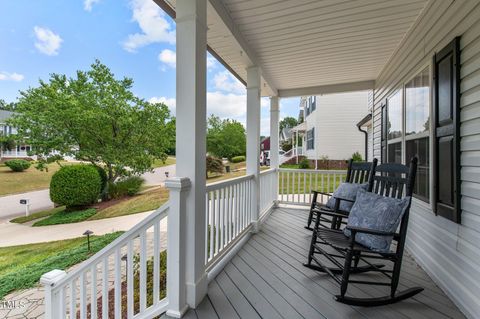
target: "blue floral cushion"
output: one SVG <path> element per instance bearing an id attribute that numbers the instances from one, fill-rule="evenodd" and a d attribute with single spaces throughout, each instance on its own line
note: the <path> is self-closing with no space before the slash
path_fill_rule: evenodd
<path id="1" fill-rule="evenodd" d="M 361 189 L 367 190 L 368 186 L 368 183 L 361 184 L 357 184 L 349 183 L 345 182 L 340 184 L 333 194 L 329 199 L 326 204 L 327 208 L 333 209 L 335 208 L 336 198 L 337 197 L 348 199 L 355 201 L 358 190 Z M 339 209 L 343 211 L 350 212 L 354 202 L 344 201 L 340 201 Z"/>
<path id="2" fill-rule="evenodd" d="M 347 226 L 352 226 L 388 232 L 395 232 L 398 227 L 402 217 L 409 205 L 411 198 L 407 197 L 400 199 L 386 197 L 360 189 L 356 196 L 356 200 L 349 214 Z M 381 236 L 362 233 L 357 233 L 355 237 L 356 242 L 376 251 L 383 252 L 389 252 L 393 236 Z M 351 236 L 351 231 L 345 227 L 344 234 L 349 237 Z"/>

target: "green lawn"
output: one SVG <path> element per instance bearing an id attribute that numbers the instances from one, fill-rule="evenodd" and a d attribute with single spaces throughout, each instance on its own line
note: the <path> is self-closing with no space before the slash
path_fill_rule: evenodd
<path id="1" fill-rule="evenodd" d="M 51 178 L 55 172 L 59 170 L 60 166 L 56 163 L 52 163 L 48 165 L 48 171 L 40 171 L 35 168 L 35 164 L 33 162 L 31 167 L 23 172 L 12 172 L 9 168 L 4 165 L 0 165 L 0 196 L 44 189 L 48 189 Z M 168 157 L 164 164 L 161 160 L 156 160 L 153 165 L 154 168 L 175 164 L 177 160 L 173 157 Z M 77 164 L 76 162 L 62 162 L 62 165 L 72 165 Z"/>
<path id="2" fill-rule="evenodd" d="M 346 170 L 344 174 L 336 174 L 335 181 L 333 175 L 325 175 L 312 173 L 311 175 L 308 173 L 292 173 L 282 172 L 279 181 L 279 193 L 282 194 L 303 194 L 304 192 L 309 193 L 313 190 L 329 193 L 334 191 L 338 187 L 340 183 L 344 181 L 346 176 Z M 312 172 L 316 172 L 313 169 Z"/>
<path id="3" fill-rule="evenodd" d="M 60 166 L 56 163 L 48 164 L 48 171 L 40 171 L 35 168 L 33 163 L 29 169 L 22 172 L 13 172 L 7 167 L 0 167 L 0 196 L 4 195 L 20 193 L 37 190 L 45 189 L 49 188 L 50 180 L 54 173 L 60 169 Z M 62 165 L 71 165 L 75 163 L 64 162 Z"/>
<path id="4" fill-rule="evenodd" d="M 146 192 L 132 197 L 127 200 L 119 202 L 119 203 L 98 211 L 95 215 L 91 216 L 88 220 L 95 220 L 115 217 L 134 214 L 157 209 L 167 201 L 169 197 L 169 190 L 163 187 L 160 187 L 155 189 L 147 191 Z"/>
<path id="5" fill-rule="evenodd" d="M 28 216 L 23 216 L 10 220 L 10 222 L 23 224 L 37 219 L 47 217 L 59 212 L 63 211 L 65 208 L 64 206 L 60 206 L 60 207 L 38 212 L 31 214 Z"/>
<path id="6" fill-rule="evenodd" d="M 155 160 L 152 166 L 153 168 L 157 168 L 166 166 L 175 164 L 176 162 L 176 158 L 174 157 L 169 156 L 166 160 L 165 162 L 164 162 L 160 160 Z"/>
<path id="7" fill-rule="evenodd" d="M 86 238 L 79 238 L 42 243 L 0 248 L 0 299 L 14 290 L 29 288 L 33 287 L 38 281 L 41 275 L 54 269 L 60 269 L 64 270 L 85 260 L 117 238 L 123 232 L 118 232 L 100 236 L 91 236 L 91 252 L 87 252 Z"/>
<path id="8" fill-rule="evenodd" d="M 90 209 L 74 212 L 65 212 L 65 207 L 63 206 L 40 212 L 34 213 L 28 216 L 24 216 L 13 219 L 11 222 L 18 223 L 26 223 L 41 218 L 48 217 L 33 224 L 33 226 L 41 226 L 59 224 L 74 223 L 86 220 L 95 220 L 129 215 L 157 209 L 167 201 L 169 197 L 169 190 L 163 187 L 155 187 L 157 188 L 147 190 L 142 193 L 126 199 L 106 208 L 100 210 Z"/>
<path id="9" fill-rule="evenodd" d="M 75 223 L 80 222 L 86 220 L 96 214 L 97 210 L 93 208 L 77 211 L 67 211 L 64 209 L 57 212 L 44 219 L 41 220 L 34 223 L 33 226 L 40 226 L 55 225 L 62 224 Z"/>

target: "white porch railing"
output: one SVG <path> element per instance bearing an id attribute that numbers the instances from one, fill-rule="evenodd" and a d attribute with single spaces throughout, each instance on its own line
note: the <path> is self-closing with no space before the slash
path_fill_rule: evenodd
<path id="1" fill-rule="evenodd" d="M 326 193 L 333 193 L 340 183 L 344 181 L 346 177 L 346 170 L 320 170 L 298 169 L 279 169 L 279 202 L 287 204 L 306 205 L 310 204 L 312 197 L 312 189 Z"/>
<path id="2" fill-rule="evenodd" d="M 293 158 L 297 157 L 295 156 L 299 156 L 303 155 L 303 148 L 301 147 L 295 147 L 297 148 L 293 148 L 283 154 L 279 156 L 279 164 L 282 164 Z"/>
<path id="3" fill-rule="evenodd" d="M 246 176 L 219 182 L 207 185 L 206 190 L 206 217 L 205 264 L 208 266 L 214 263 L 223 250 L 225 249 L 250 227 L 251 223 L 252 201 L 252 188 L 254 181 L 254 174 Z"/>
<path id="4" fill-rule="evenodd" d="M 278 178 L 277 169 L 270 169 L 261 172 L 259 181 L 260 185 L 260 201 L 259 205 L 260 209 L 259 219 L 261 219 L 269 210 L 274 204 L 278 199 Z"/>
<path id="5" fill-rule="evenodd" d="M 159 230 L 165 221 L 168 213 L 168 205 L 164 205 L 141 222 L 115 240 L 75 269 L 67 274 L 63 271 L 55 270 L 42 276 L 41 282 L 46 286 L 45 311 L 45 317 L 54 319 L 77 318 L 85 319 L 108 318 L 123 318 L 126 312 L 128 318 L 151 318 L 164 312 L 169 304 L 166 295 L 166 254 L 160 254 L 166 247 L 167 235 Z"/>
<path id="6" fill-rule="evenodd" d="M 1 152 L 2 157 L 15 158 L 23 158 L 30 157 L 27 152 L 27 151 L 8 150 L 7 150 L 5 150 Z"/>

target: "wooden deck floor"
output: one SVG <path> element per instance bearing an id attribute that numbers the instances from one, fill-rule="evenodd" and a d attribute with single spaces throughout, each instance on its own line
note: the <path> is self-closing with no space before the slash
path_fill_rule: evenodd
<path id="1" fill-rule="evenodd" d="M 306 268 L 301 264 L 306 261 L 311 232 L 303 228 L 307 215 L 306 211 L 294 209 L 277 208 L 263 225 L 261 231 L 253 236 L 218 276 L 209 285 L 208 295 L 198 307 L 187 312 L 186 318 L 210 319 L 215 318 L 289 318 L 389 318 L 393 319 L 410 318 L 429 318 L 433 319 L 454 318 L 465 318 L 462 314 L 446 295 L 437 287 L 424 271 L 419 268 L 411 257 L 404 258 L 401 280 L 399 289 L 419 285 L 425 288 L 424 292 L 410 299 L 393 305 L 371 308 L 351 307 L 334 301 L 333 295 L 338 293 L 339 289 L 335 282 L 327 276 Z M 362 285 L 355 286 L 351 285 L 347 293 L 359 296 L 377 296 L 381 288 Z M 370 274 L 367 276 L 378 276 L 378 274 Z"/>

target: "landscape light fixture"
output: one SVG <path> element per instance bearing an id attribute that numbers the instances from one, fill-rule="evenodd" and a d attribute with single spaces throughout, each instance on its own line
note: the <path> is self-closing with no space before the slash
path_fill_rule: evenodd
<path id="1" fill-rule="evenodd" d="M 88 251 L 90 252 L 91 249 L 90 244 L 90 235 L 93 234 L 93 231 L 89 230 L 87 230 L 82 234 L 85 236 L 87 236 L 87 243 Z"/>

